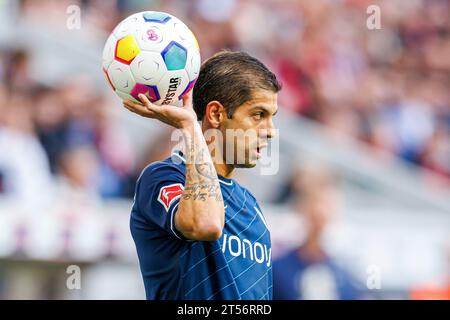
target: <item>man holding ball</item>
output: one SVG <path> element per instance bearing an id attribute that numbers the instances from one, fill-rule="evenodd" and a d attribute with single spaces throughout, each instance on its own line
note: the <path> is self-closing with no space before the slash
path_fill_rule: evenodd
<path id="1" fill-rule="evenodd" d="M 255 166 L 262 150 L 275 133 L 273 118 L 277 111 L 277 94 L 281 87 L 275 76 L 261 62 L 245 53 L 224 51 L 218 53 L 203 63 L 192 95 L 183 96 L 183 108 L 167 105 L 159 106 L 151 103 L 144 94 L 139 95 L 142 105 L 126 99 L 124 106 L 131 111 L 145 117 L 157 119 L 182 131 L 186 146 L 182 152 L 178 151 L 166 160 L 153 163 L 146 167 L 137 181 L 135 199 L 131 214 L 130 227 L 136 246 L 145 286 L 147 299 L 202 299 L 206 300 L 241 299 L 251 300 L 272 299 L 272 271 L 270 234 L 258 203 L 249 191 L 231 178 L 235 168 L 250 168 Z M 216 130 L 224 139 L 223 148 L 218 150 L 211 156 L 204 133 L 209 130 Z M 231 130 L 254 131 L 255 135 L 235 136 L 226 135 Z M 239 160 L 235 155 L 240 153 L 246 155 Z"/>

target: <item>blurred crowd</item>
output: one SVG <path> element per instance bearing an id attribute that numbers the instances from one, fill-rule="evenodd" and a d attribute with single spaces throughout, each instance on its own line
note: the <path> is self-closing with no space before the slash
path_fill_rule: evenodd
<path id="1" fill-rule="evenodd" d="M 380 8 L 380 29 L 371 30 L 367 24 L 370 14 L 365 11 L 372 2 L 364 0 L 333 1 L 255 0 L 130 1 L 114 0 L 109 1 L 87 0 L 81 1 L 21 0 L 19 18 L 57 25 L 65 22 L 67 7 L 72 4 L 80 5 L 84 30 L 98 30 L 98 41 L 102 42 L 118 22 L 132 12 L 149 9 L 170 12 L 185 21 L 198 38 L 203 59 L 223 48 L 248 51 L 261 59 L 275 71 L 283 84 L 278 103 L 285 111 L 318 121 L 326 127 L 364 141 L 374 147 L 374 155 L 384 159 L 397 156 L 429 170 L 442 177 L 437 186 L 448 187 L 450 183 L 450 6 L 447 0 L 376 1 Z M 28 75 L 29 51 L 15 49 L 0 51 L 0 132 L 14 130 L 15 139 L 23 142 L 25 155 L 19 152 L 1 156 L 19 165 L 14 157 L 26 157 L 25 166 L 32 166 L 33 173 L 44 172 L 35 184 L 42 183 L 56 175 L 62 183 L 100 197 L 132 197 L 133 181 L 148 159 L 134 159 L 125 140 L 114 126 L 106 110 L 108 102 L 103 93 L 92 91 L 89 77 L 75 77 L 55 87 L 46 87 Z M 7 172 L 0 174 L 0 190 L 8 189 Z M 2 142 L 19 148 L 15 140 L 3 138 Z M 2 151 L 11 149 L 1 145 Z M 160 150 L 149 145 L 149 150 Z"/>
<path id="2" fill-rule="evenodd" d="M 203 59 L 223 48 L 249 51 L 267 63 L 276 73 L 284 85 L 279 98 L 280 106 L 286 111 L 318 121 L 326 127 L 346 134 L 366 142 L 374 147 L 374 154 L 386 158 L 397 156 L 428 169 L 442 177 L 441 186 L 448 187 L 450 179 L 450 8 L 447 0 L 377 1 L 380 8 L 380 29 L 371 30 L 367 24 L 370 14 L 365 11 L 371 3 L 365 0 L 331 1 L 230 0 L 216 1 L 207 0 L 187 1 L 106 1 L 90 0 L 80 1 L 22 0 L 19 18 L 25 20 L 38 20 L 42 23 L 56 24 L 66 20 L 66 9 L 69 4 L 79 3 L 85 30 L 102 30 L 99 42 L 121 20 L 130 13 L 148 9 L 166 11 L 178 16 L 189 26 L 198 37 Z M 106 112 L 107 102 L 102 93 L 91 90 L 88 77 L 75 77 L 55 87 L 47 87 L 30 77 L 28 71 L 29 51 L 13 49 L 0 51 L 0 122 L 2 130 L 13 129 L 28 139 L 27 159 L 40 159 L 33 166 L 48 166 L 49 176 L 55 174 L 78 186 L 93 188 L 100 197 L 132 196 L 132 180 L 141 168 L 127 151 L 129 147 L 112 125 Z M 0 191 L 7 188 L 6 173 L 1 174 Z M 9 138 L 4 143 L 12 143 Z"/>

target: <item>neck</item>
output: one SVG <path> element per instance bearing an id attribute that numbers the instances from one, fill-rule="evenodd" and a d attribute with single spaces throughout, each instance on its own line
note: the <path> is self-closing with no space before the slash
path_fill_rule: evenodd
<path id="1" fill-rule="evenodd" d="M 301 246 L 300 251 L 304 257 L 311 261 L 321 261 L 326 258 L 326 255 L 322 248 L 320 238 L 314 237 L 308 237 L 305 241 L 303 245 Z"/>
<path id="2" fill-rule="evenodd" d="M 217 174 L 226 178 L 231 178 L 234 170 L 234 166 L 223 163 L 214 163 L 214 167 L 215 167 Z M 213 161 L 214 162 L 214 158 Z"/>
<path id="3" fill-rule="evenodd" d="M 215 150 L 216 156 L 212 158 L 213 163 L 217 173 L 219 175 L 226 178 L 231 178 L 234 170 L 234 165 L 226 163 L 225 158 L 222 153 L 222 150 Z M 205 122 L 202 122 L 202 130 L 204 134 L 208 129 L 212 129 L 206 125 Z M 208 146 L 215 141 L 211 140 L 210 141 L 206 141 Z M 220 163 L 216 160 L 221 159 Z M 220 154 L 216 153 L 220 152 Z"/>

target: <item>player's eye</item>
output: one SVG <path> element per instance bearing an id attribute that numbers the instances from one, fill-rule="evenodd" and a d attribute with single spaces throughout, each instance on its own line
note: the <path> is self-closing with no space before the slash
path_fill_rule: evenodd
<path id="1" fill-rule="evenodd" d="M 257 112 L 252 116 L 257 120 L 261 120 L 263 118 L 264 114 L 264 112 Z"/>

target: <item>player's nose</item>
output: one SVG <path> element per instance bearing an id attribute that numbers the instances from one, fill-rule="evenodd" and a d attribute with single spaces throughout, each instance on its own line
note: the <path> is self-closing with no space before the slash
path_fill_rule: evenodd
<path id="1" fill-rule="evenodd" d="M 276 135 L 276 129 L 275 127 L 272 119 L 268 119 L 266 122 L 266 125 L 262 128 L 260 130 L 260 138 L 269 139 L 271 139 L 275 137 Z"/>

